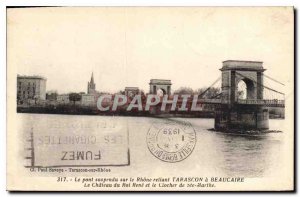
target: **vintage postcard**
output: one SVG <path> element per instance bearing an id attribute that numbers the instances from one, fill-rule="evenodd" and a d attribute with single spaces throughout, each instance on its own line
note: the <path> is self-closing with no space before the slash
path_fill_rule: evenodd
<path id="1" fill-rule="evenodd" d="M 294 7 L 7 7 L 7 190 L 12 191 L 290 191 L 294 189 Z"/>

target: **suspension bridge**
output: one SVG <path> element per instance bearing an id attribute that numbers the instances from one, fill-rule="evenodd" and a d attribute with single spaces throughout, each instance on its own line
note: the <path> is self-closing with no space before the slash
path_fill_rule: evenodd
<path id="1" fill-rule="evenodd" d="M 285 108 L 285 95 L 284 93 L 266 85 L 264 81 L 269 80 L 284 87 L 283 83 L 263 73 L 266 69 L 262 67 L 263 62 L 249 61 L 228 60 L 223 62 L 223 65 L 221 69 L 222 75 L 207 88 L 203 93 L 199 95 L 199 102 L 205 104 L 211 104 L 216 105 L 215 116 L 215 128 L 219 130 L 238 129 L 269 129 L 269 107 L 276 107 Z M 215 86 L 221 80 L 221 92 L 211 98 L 204 98 L 209 89 Z"/>
<path id="2" fill-rule="evenodd" d="M 265 82 L 268 81 L 284 87 L 284 83 L 265 74 L 266 69 L 263 68 L 263 62 L 255 61 L 228 60 L 223 62 L 223 65 L 221 69 L 221 76 L 211 84 L 208 88 L 198 95 L 198 103 L 208 105 L 215 105 L 215 130 L 228 130 L 237 129 L 241 130 L 248 129 L 256 129 L 260 130 L 269 128 L 269 108 L 285 108 L 285 94 L 271 87 L 271 86 Z M 170 80 L 156 79 L 151 79 L 150 83 L 150 94 L 156 94 L 158 90 L 162 90 L 164 94 L 170 95 L 172 85 Z M 209 98 L 207 94 L 212 87 L 217 87 L 221 89 L 221 92 Z M 192 101 L 190 99 L 187 105 L 191 105 Z M 218 86 L 218 82 L 222 82 L 220 86 Z M 179 102 L 182 103 L 182 98 Z"/>

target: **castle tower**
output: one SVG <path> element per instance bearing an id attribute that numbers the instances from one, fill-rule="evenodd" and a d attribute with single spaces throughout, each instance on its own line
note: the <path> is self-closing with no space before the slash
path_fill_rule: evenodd
<path id="1" fill-rule="evenodd" d="M 96 93 L 96 85 L 94 82 L 93 72 L 91 78 L 90 82 L 88 82 L 87 94 L 92 94 Z"/>

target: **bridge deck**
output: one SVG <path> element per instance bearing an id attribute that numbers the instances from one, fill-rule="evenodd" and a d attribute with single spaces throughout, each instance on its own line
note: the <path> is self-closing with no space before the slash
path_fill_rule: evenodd
<path id="1" fill-rule="evenodd" d="M 270 107 L 285 107 L 285 102 L 284 100 L 280 100 L 274 99 L 270 100 L 262 99 L 264 100 L 252 99 L 248 99 L 242 100 L 241 99 L 237 100 L 237 103 L 240 104 L 257 105 L 262 105 Z"/>
<path id="2" fill-rule="evenodd" d="M 236 101 L 236 104 L 240 104 L 255 105 L 260 105 L 270 107 L 285 107 L 285 101 L 283 100 L 279 100 L 275 99 L 271 100 L 263 99 L 260 100 L 256 99 L 248 99 L 242 100 L 240 99 Z M 226 101 L 219 99 L 199 99 L 198 101 L 199 103 L 208 104 L 228 104 L 228 101 Z"/>

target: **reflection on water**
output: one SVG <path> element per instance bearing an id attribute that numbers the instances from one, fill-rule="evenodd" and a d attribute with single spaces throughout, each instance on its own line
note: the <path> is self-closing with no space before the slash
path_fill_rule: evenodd
<path id="1" fill-rule="evenodd" d="M 246 135 L 230 133 L 216 132 L 210 130 L 213 125 L 213 120 L 197 119 L 185 119 L 185 121 L 192 122 L 197 134 L 198 141 L 202 144 L 206 144 L 204 148 L 208 152 L 214 152 L 215 158 L 210 158 L 215 161 L 212 165 L 221 170 L 225 175 L 232 176 L 259 177 L 267 176 L 277 169 L 281 161 L 280 156 L 282 155 L 281 151 L 282 139 L 284 132 L 268 133 L 257 135 Z M 270 126 L 275 122 L 282 121 L 284 120 L 270 120 Z M 280 128 L 271 128 L 273 129 L 280 130 Z"/>
<path id="2" fill-rule="evenodd" d="M 280 148 L 280 141 L 275 139 L 269 136 L 239 136 L 235 135 L 225 134 L 218 133 L 218 137 L 220 138 L 218 146 L 219 149 L 223 158 L 223 165 L 221 165 L 226 174 L 233 176 L 239 176 L 254 177 L 263 176 L 265 172 L 267 172 L 272 165 L 272 162 L 276 162 L 276 160 L 272 159 L 272 154 L 276 154 L 276 153 Z"/>

